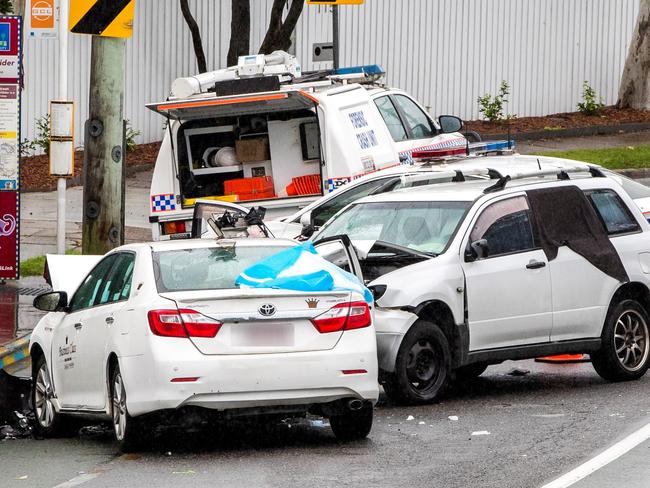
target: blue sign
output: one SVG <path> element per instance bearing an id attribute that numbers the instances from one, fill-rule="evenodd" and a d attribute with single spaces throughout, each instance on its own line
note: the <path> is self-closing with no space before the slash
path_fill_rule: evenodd
<path id="1" fill-rule="evenodd" d="M 10 41 L 11 37 L 11 23 L 2 22 L 0 25 L 0 52 L 9 52 L 11 49 Z"/>

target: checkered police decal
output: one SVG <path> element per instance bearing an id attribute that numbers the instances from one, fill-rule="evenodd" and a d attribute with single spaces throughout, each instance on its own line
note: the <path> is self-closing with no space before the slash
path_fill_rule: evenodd
<path id="1" fill-rule="evenodd" d="M 154 195 L 151 197 L 152 203 L 152 211 L 155 212 L 171 211 L 176 209 L 176 199 L 175 195 L 171 194 L 163 194 L 161 195 Z"/>

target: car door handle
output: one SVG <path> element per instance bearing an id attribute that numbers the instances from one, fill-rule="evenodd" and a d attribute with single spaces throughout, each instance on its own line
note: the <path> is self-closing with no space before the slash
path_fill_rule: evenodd
<path id="1" fill-rule="evenodd" d="M 75 329 L 80 330 L 83 326 L 83 325 L 80 321 L 79 323 L 75 323 L 74 325 Z"/>
<path id="2" fill-rule="evenodd" d="M 526 266 L 527 269 L 537 269 L 542 268 L 546 266 L 546 262 L 543 261 L 531 260 Z"/>
<path id="3" fill-rule="evenodd" d="M 107 316 L 105 320 L 106 324 L 110 325 L 114 323 L 114 318 L 110 316 L 108 318 Z"/>

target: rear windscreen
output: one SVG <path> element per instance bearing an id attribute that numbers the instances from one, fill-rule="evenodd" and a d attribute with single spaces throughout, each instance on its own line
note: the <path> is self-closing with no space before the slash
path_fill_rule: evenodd
<path id="1" fill-rule="evenodd" d="M 236 289 L 235 280 L 244 269 L 269 256 L 287 248 L 283 246 L 267 246 L 223 247 L 185 249 L 157 252 L 153 252 L 154 267 L 158 292 L 184 291 L 214 289 Z"/>

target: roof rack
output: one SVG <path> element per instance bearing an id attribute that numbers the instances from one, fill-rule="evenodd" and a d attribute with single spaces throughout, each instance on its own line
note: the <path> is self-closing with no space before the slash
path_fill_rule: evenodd
<path id="1" fill-rule="evenodd" d="M 528 172 L 521 172 L 513 174 L 508 174 L 504 175 L 497 170 L 492 168 L 487 169 L 491 179 L 499 179 L 496 183 L 488 188 L 484 189 L 483 193 L 489 193 L 503 190 L 509 181 L 530 178 L 549 176 L 556 176 L 558 180 L 570 180 L 570 174 L 581 173 L 589 173 L 591 177 L 606 177 L 599 167 L 587 164 L 583 164 L 564 168 L 555 168 L 539 169 Z"/>

